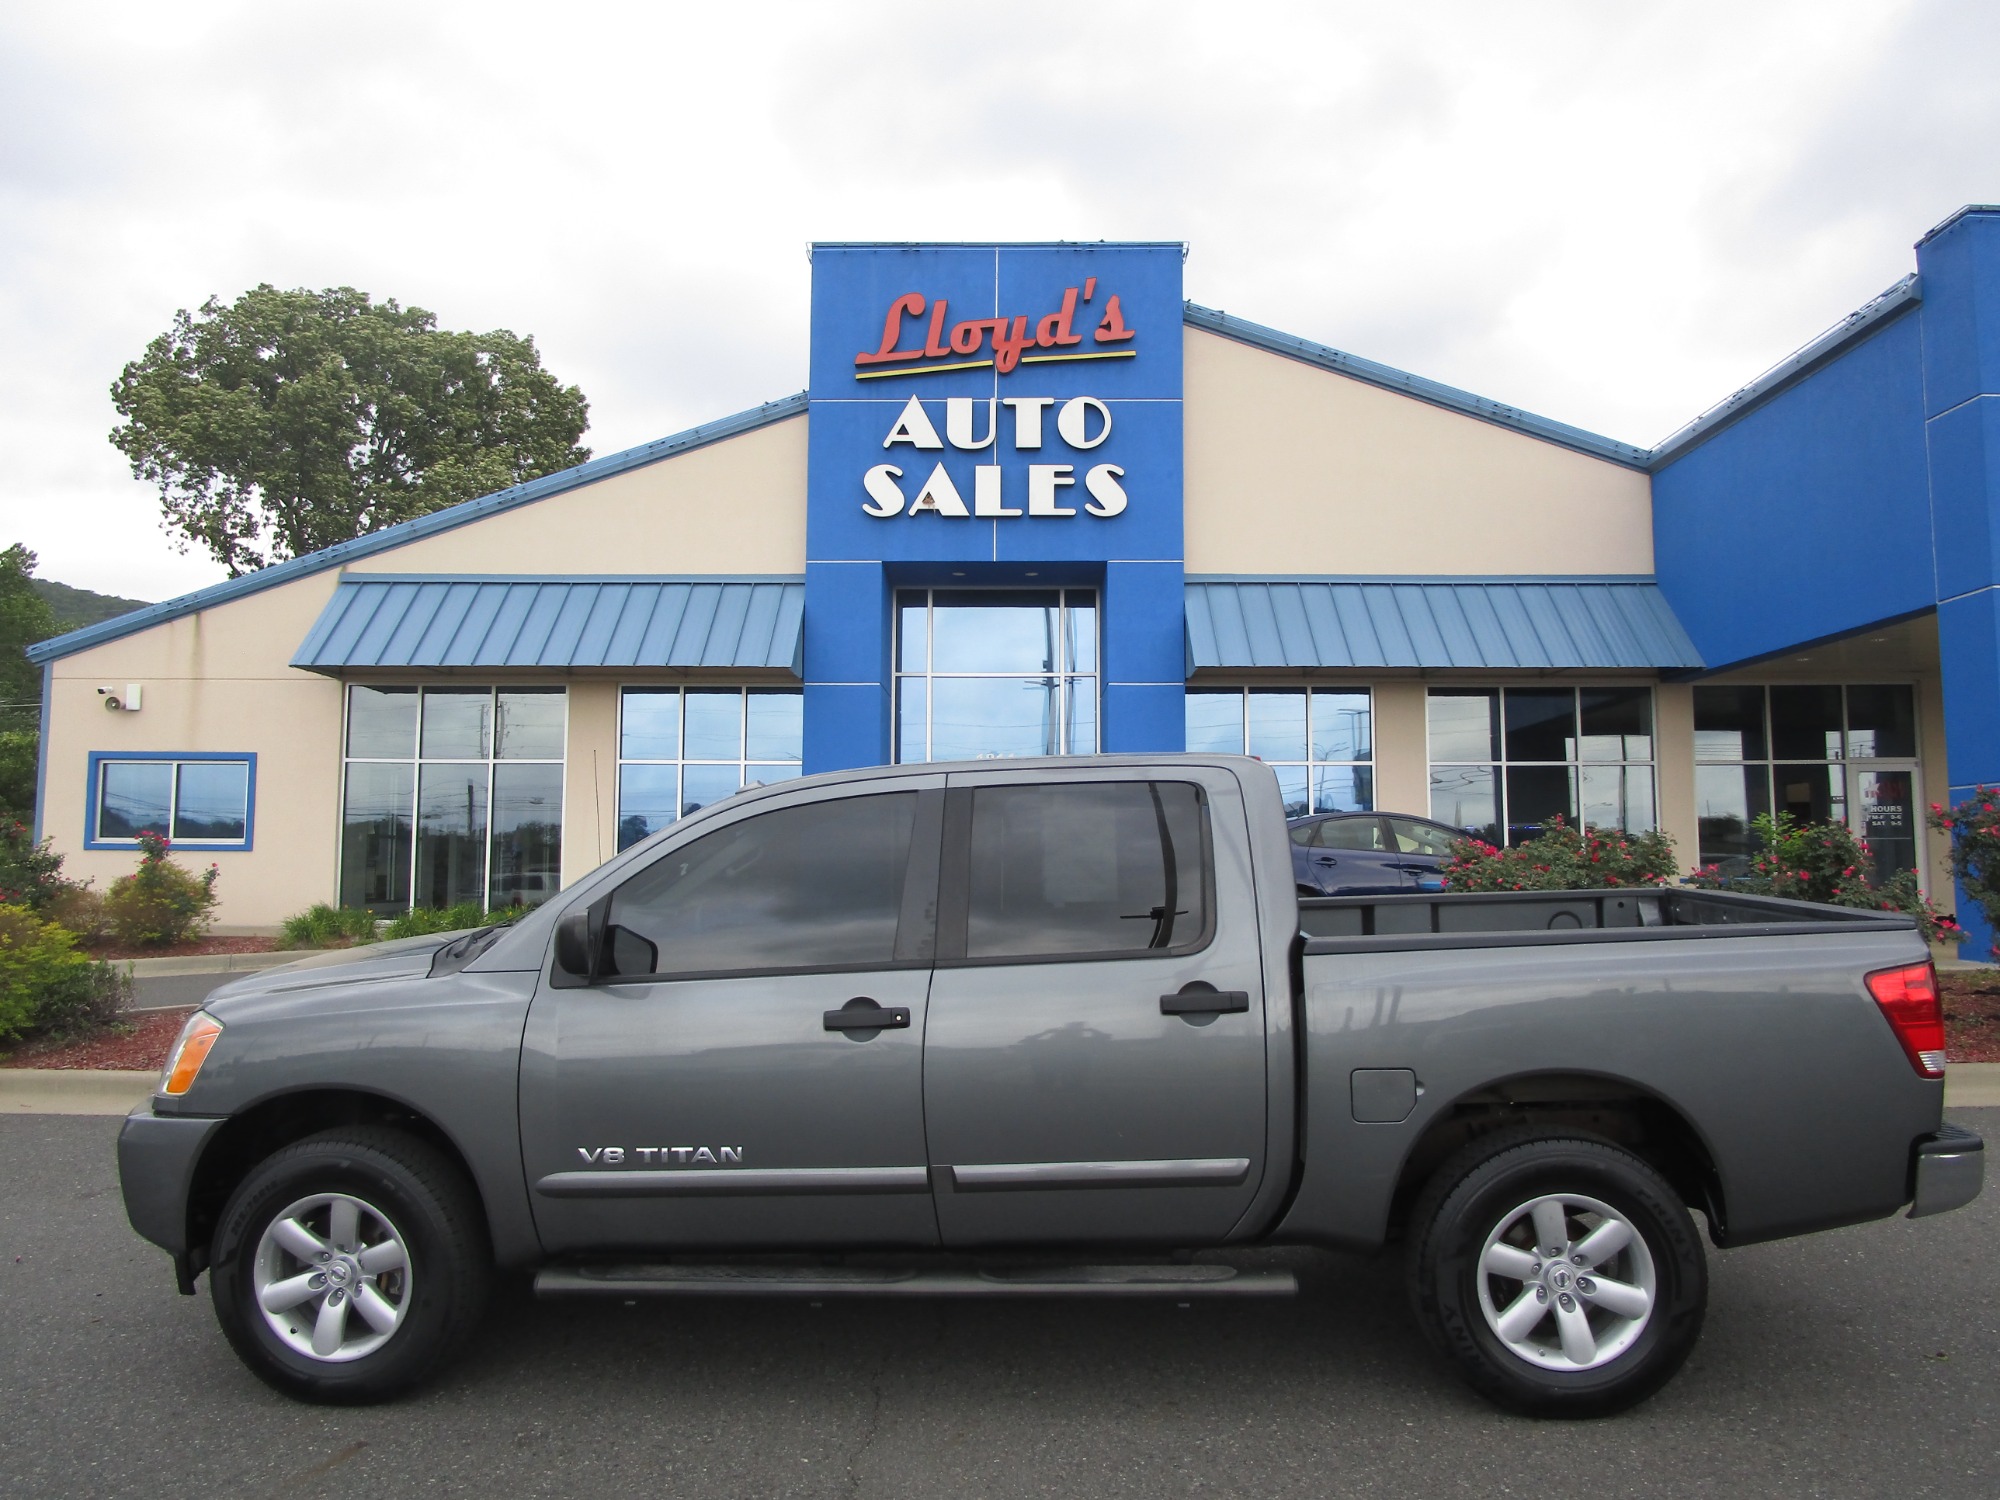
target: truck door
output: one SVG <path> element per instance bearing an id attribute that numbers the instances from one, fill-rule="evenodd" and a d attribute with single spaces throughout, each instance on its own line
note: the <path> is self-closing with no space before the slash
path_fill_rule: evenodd
<path id="1" fill-rule="evenodd" d="M 1259 938 L 1240 793 L 1227 773 L 1192 767 L 1175 774 L 1111 768 L 953 773 L 948 794 L 937 969 L 933 976 L 924 1061 L 927 1130 L 940 1227 L 947 1246 L 1015 1242 L 1169 1244 L 1221 1238 L 1250 1205 L 1266 1166 L 1265 1017 Z"/>
<path id="2" fill-rule="evenodd" d="M 755 802 L 663 852 L 600 900 L 612 973 L 586 985 L 546 976 L 529 1015 L 520 1082 L 524 1161 L 539 1230 L 549 1251 L 848 1244 L 936 1244 L 924 1142 L 921 1051 L 933 941 L 937 859 L 945 793 L 943 776 L 898 780 L 892 790 L 824 789 Z"/>

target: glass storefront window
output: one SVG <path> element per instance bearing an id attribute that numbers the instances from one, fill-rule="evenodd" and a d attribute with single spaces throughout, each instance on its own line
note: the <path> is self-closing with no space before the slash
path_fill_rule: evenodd
<path id="1" fill-rule="evenodd" d="M 469 902 L 485 908 L 538 904 L 560 885 L 566 691 L 561 688 L 424 688 L 351 685 L 348 692 L 341 845 L 340 904 L 392 915 L 416 906 L 443 907 Z"/>
<path id="2" fill-rule="evenodd" d="M 727 797 L 752 784 L 766 784 L 797 777 L 802 772 L 803 696 L 800 689 L 736 687 L 625 687 L 621 693 L 619 747 L 617 847 L 622 850 L 704 806 Z"/>
<path id="3" fill-rule="evenodd" d="M 1288 817 L 1333 811 L 1373 810 L 1372 699 L 1368 688 L 1245 687 L 1189 688 L 1185 698 L 1186 746 L 1190 752 L 1248 754 L 1268 762 L 1277 774 Z"/>
<path id="4" fill-rule="evenodd" d="M 1748 873 L 1759 847 L 1749 825 L 1762 812 L 1788 813 L 1799 822 L 1843 822 L 1868 843 L 1878 881 L 1904 869 L 1921 870 L 1921 834 L 1917 826 L 1915 693 L 1909 684 L 1866 685 L 1787 684 L 1767 686 L 1697 686 L 1694 690 L 1697 810 L 1701 861 L 1727 875 Z"/>
<path id="5" fill-rule="evenodd" d="M 1568 688 L 1436 688 L 1427 694 L 1431 816 L 1496 844 L 1517 843 L 1537 835 L 1556 815 L 1583 826 L 1638 832 L 1656 827 L 1652 690 L 1647 686 Z"/>
<path id="6" fill-rule="evenodd" d="M 998 590 L 904 590 L 897 598 L 895 745 L 899 763 L 1094 753 L 1099 749 L 1097 595 L 1089 589 Z"/>

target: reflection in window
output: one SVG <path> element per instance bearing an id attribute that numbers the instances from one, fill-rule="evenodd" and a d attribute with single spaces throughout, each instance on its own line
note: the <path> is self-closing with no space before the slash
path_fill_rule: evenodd
<path id="1" fill-rule="evenodd" d="M 1372 698 L 1368 688 L 1234 688 L 1190 688 L 1185 697 L 1186 746 L 1192 752 L 1247 754 L 1268 762 L 1278 776 L 1288 818 L 1326 812 L 1373 810 Z"/>
<path id="2" fill-rule="evenodd" d="M 557 890 L 560 881 L 566 693 L 562 688 L 386 687 L 353 684 L 349 689 L 342 815 L 340 904 L 394 915 L 415 905 L 440 908 L 469 902 L 485 908 L 537 904 Z"/>
<path id="3" fill-rule="evenodd" d="M 697 973 L 889 964 L 893 959 L 918 794 L 905 792 L 851 797 L 759 813 L 697 838 L 662 857 L 620 886 L 613 898 L 609 921 L 653 946 L 653 973 Z M 613 954 L 634 951 L 614 938 Z"/>
<path id="4" fill-rule="evenodd" d="M 1913 687 L 1906 685 L 1787 684 L 1767 686 L 1697 686 L 1694 690 L 1697 812 L 1701 862 L 1727 875 L 1748 873 L 1759 848 L 1750 828 L 1756 815 L 1786 812 L 1799 822 L 1843 822 L 1869 843 L 1877 880 L 1904 869 L 1921 869 L 1913 767 L 1893 769 L 1851 767 L 1851 761 L 1915 760 L 1917 749 Z"/>
<path id="5" fill-rule="evenodd" d="M 1089 589 L 997 590 L 905 590 L 897 595 L 896 756 L 899 763 L 1096 753 L 1099 747 L 1096 592 Z"/>
<path id="6" fill-rule="evenodd" d="M 142 832 L 157 833 L 172 842 L 215 847 L 248 846 L 250 816 L 250 757 L 214 757 L 194 759 L 131 759 L 104 757 L 96 761 L 96 783 L 91 790 L 94 813 L 93 842 L 135 843 Z"/>
<path id="7" fill-rule="evenodd" d="M 1649 687 L 1534 688 L 1436 688 L 1427 695 L 1431 817 L 1494 843 L 1517 843 L 1537 835 L 1556 816 L 1584 826 L 1639 832 L 1656 826 L 1652 693 Z"/>
<path id="8" fill-rule="evenodd" d="M 1098 955 L 1188 948 L 1205 937 L 1207 916 L 1202 857 L 1203 803 L 1200 788 L 1183 782 L 1125 783 L 977 787 L 973 799 L 966 955 L 972 960 Z"/>
<path id="9" fill-rule="evenodd" d="M 698 809 L 735 794 L 747 785 L 775 783 L 801 775 L 804 695 L 797 688 L 693 687 L 626 687 L 621 694 L 618 789 L 618 849 L 624 849 Z"/>

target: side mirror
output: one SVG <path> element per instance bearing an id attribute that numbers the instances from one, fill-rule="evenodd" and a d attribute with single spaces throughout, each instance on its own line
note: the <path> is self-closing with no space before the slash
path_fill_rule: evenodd
<path id="1" fill-rule="evenodd" d="M 606 897 L 586 909 L 571 912 L 560 920 L 555 933 L 555 959 L 557 967 L 578 984 L 593 983 L 601 975 L 604 931 L 609 902 Z"/>

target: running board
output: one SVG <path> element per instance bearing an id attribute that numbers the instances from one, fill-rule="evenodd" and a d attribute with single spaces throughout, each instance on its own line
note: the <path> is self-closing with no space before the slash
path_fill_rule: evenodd
<path id="1" fill-rule="evenodd" d="M 1299 1291 L 1295 1274 L 1286 1270 L 1241 1270 L 1227 1265 L 1098 1265 L 989 1269 L 935 1269 L 847 1267 L 644 1264 L 546 1268 L 537 1273 L 534 1284 L 538 1296 L 736 1296 L 822 1299 L 852 1297 L 937 1297 L 960 1298 L 1076 1297 L 1151 1298 L 1186 1302 L 1195 1298 L 1291 1297 Z"/>

